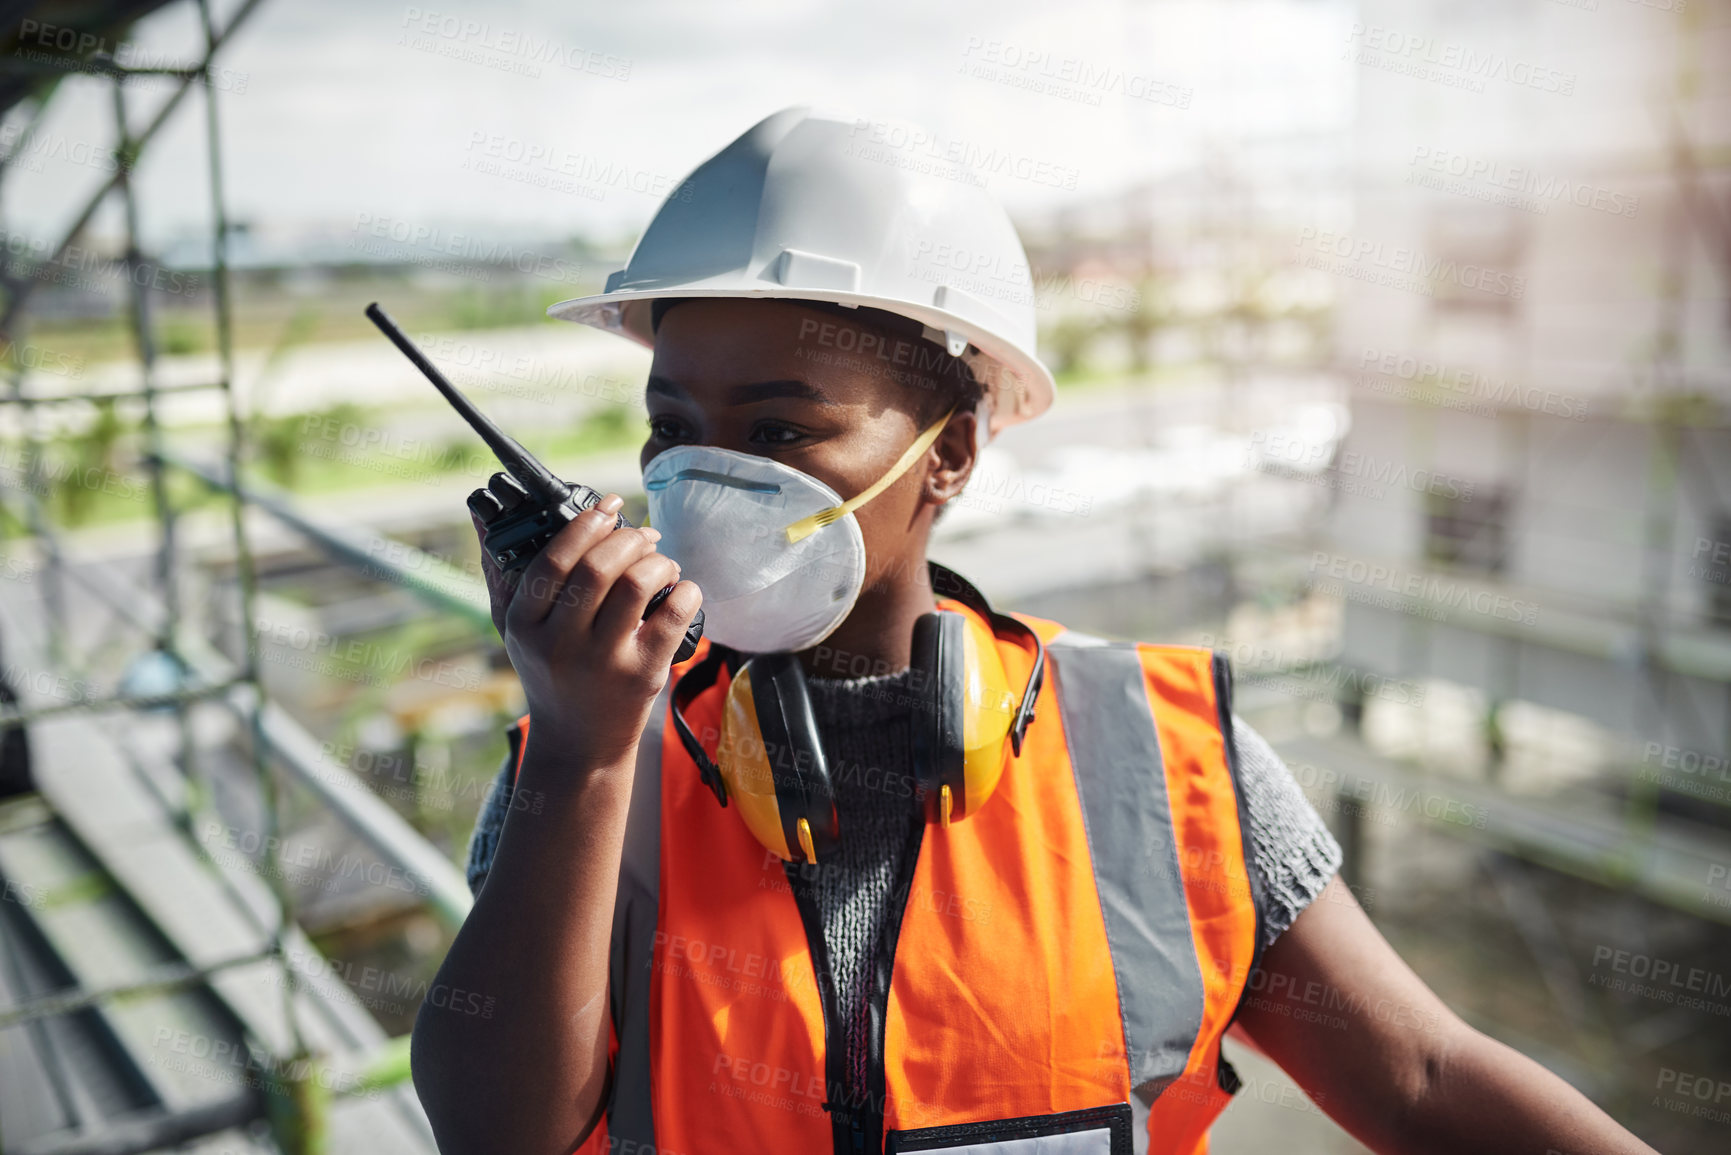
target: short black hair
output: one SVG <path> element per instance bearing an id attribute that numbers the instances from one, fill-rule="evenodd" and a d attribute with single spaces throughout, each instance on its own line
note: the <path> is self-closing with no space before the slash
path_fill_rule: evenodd
<path id="1" fill-rule="evenodd" d="M 963 357 L 952 356 L 946 348 L 926 338 L 924 323 L 897 313 L 868 306 L 851 307 L 832 302 L 789 298 L 768 298 L 782 300 L 852 322 L 895 339 L 896 356 L 873 368 L 888 374 L 899 383 L 925 390 L 926 398 L 915 407 L 922 423 L 929 423 L 953 408 L 957 411 L 972 411 L 985 396 L 985 389 Z M 667 310 L 685 301 L 716 298 L 671 297 L 654 299 L 651 309 L 651 330 L 654 334 Z"/>

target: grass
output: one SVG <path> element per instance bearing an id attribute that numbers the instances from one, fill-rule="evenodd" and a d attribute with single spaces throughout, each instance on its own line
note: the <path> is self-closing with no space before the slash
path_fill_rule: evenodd
<path id="1" fill-rule="evenodd" d="M 378 332 L 361 313 L 368 301 L 381 300 L 407 331 L 483 330 L 546 323 L 545 309 L 552 303 L 588 292 L 583 285 L 532 281 L 499 285 L 426 286 L 400 278 L 361 274 L 337 277 L 313 291 L 289 292 L 280 287 L 237 281 L 234 292 L 234 346 L 240 352 L 277 348 L 291 329 L 297 343 L 341 342 L 376 337 Z M 40 319 L 31 324 L 28 341 L 37 348 L 90 365 L 136 357 L 138 350 L 125 309 L 105 318 Z M 153 333 L 158 355 L 210 354 L 216 350 L 213 307 L 208 299 L 190 298 L 168 307 L 156 304 Z"/>
<path id="2" fill-rule="evenodd" d="M 408 483 L 433 483 L 455 474 L 470 474 L 478 483 L 497 466 L 479 440 L 465 432 L 437 446 L 415 443 L 409 452 L 352 449 L 336 441 L 315 440 L 303 433 L 310 418 L 327 418 L 341 427 L 379 429 L 388 423 L 389 412 L 345 403 L 312 414 L 290 415 L 256 423 L 251 433 L 255 475 L 301 496 L 353 492 Z M 156 516 L 150 474 L 138 463 L 143 443 L 136 431 L 123 434 L 104 427 L 100 436 L 84 435 L 45 443 L 40 458 L 40 483 L 34 490 L 52 521 L 67 528 L 115 525 Z M 519 439 L 540 459 L 561 461 L 636 447 L 644 437 L 642 418 L 622 405 L 601 407 L 571 425 L 525 431 Z M 0 507 L 0 540 L 29 534 L 16 492 L 29 478 L 28 462 L 14 446 L 0 447 L 0 474 L 9 480 L 13 498 Z M 170 504 L 180 513 L 209 507 L 223 499 L 183 471 L 170 470 L 166 478 Z M 213 426 L 186 431 L 180 443 L 197 442 L 192 452 L 207 458 L 218 454 L 223 427 Z"/>

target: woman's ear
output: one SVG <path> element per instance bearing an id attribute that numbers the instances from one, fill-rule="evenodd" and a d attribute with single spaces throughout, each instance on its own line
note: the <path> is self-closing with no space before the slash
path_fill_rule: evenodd
<path id="1" fill-rule="evenodd" d="M 937 458 L 927 477 L 925 498 L 929 501 L 940 506 L 959 496 L 967 483 L 977 458 L 976 432 L 978 419 L 975 410 L 965 409 L 953 414 L 928 451 Z"/>

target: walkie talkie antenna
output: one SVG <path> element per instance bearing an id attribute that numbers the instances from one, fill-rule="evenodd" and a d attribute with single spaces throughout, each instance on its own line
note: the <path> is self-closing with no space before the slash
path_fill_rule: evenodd
<path id="1" fill-rule="evenodd" d="M 521 445 L 507 434 L 482 412 L 433 365 L 375 301 L 366 307 L 365 314 L 433 384 L 486 443 L 503 465 L 529 491 L 546 502 L 555 505 L 565 500 L 571 488 L 553 475 Z"/>
<path id="2" fill-rule="evenodd" d="M 504 573 L 520 573 L 563 528 L 604 499 L 588 486 L 568 484 L 552 474 L 523 447 L 486 417 L 432 364 L 375 301 L 364 309 L 367 316 L 425 376 L 483 439 L 509 473 L 495 473 L 485 486 L 468 495 L 468 508 L 482 530 L 482 551 Z M 703 612 L 699 608 L 685 628 L 684 635 L 672 658 L 675 665 L 693 658 L 703 636 Z M 642 615 L 646 621 L 676 588 L 671 583 L 650 597 Z M 632 527 L 622 512 L 614 511 L 614 529 Z"/>

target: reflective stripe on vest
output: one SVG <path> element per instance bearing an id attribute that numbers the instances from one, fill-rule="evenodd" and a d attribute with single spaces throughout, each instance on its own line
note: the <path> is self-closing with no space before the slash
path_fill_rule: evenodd
<path id="1" fill-rule="evenodd" d="M 887 1151 L 953 1148 L 965 1140 L 982 1152 L 1022 1152 L 1041 1135 L 1045 1151 L 1204 1152 L 1207 1127 L 1230 1099 L 1218 1047 L 1255 959 L 1261 897 L 1252 893 L 1230 748 L 1227 672 L 1207 650 L 1104 642 L 1022 614 L 1048 644 L 1048 682 L 1023 745 L 986 808 L 947 829 L 923 829 L 897 926 L 892 895 L 888 993 L 869 1005 L 884 1062 L 865 1110 L 881 1113 Z M 801 867 L 783 868 L 707 790 L 672 730 L 663 692 L 641 745 L 614 919 L 612 989 L 616 1049 L 607 1116 L 581 1150 L 667 1152 L 849 1150 L 846 1107 L 826 1036 L 822 932 L 812 944 L 795 895 Z M 686 713 L 700 740 L 713 749 L 725 674 Z M 1013 641 L 999 640 L 1011 684 L 1026 676 L 1032 656 Z M 878 776 L 885 788 L 913 797 L 911 785 Z M 674 677 L 704 657 L 705 645 Z"/>

